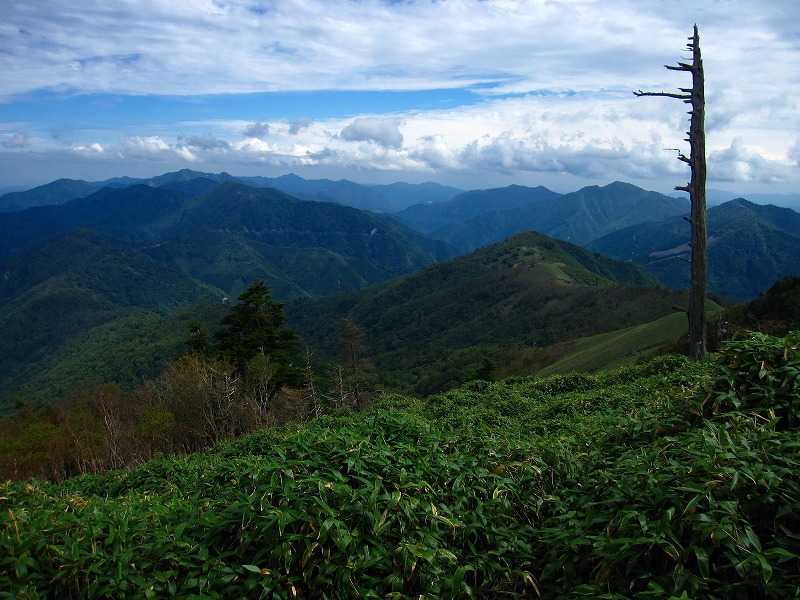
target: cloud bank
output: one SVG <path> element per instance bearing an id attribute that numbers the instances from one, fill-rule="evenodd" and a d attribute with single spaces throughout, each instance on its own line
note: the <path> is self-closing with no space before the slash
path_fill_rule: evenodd
<path id="1" fill-rule="evenodd" d="M 189 3 L 149 0 L 112 3 L 96 0 L 70 4 L 51 0 L 6 0 L 0 31 L 0 162 L 16 168 L 0 170 L 21 177 L 28 156 L 31 174 L 55 156 L 71 166 L 91 164 L 113 176 L 133 164 L 164 170 L 189 164 L 235 171 L 318 169 L 344 176 L 445 179 L 466 186 L 511 182 L 574 185 L 622 179 L 662 189 L 685 183 L 687 173 L 670 148 L 682 147 L 687 121 L 684 105 L 671 99 L 634 99 L 633 89 L 674 91 L 689 84 L 682 75 L 662 68 L 685 58 L 685 43 L 694 22 L 699 25 L 707 79 L 707 123 L 710 183 L 796 192 L 800 182 L 798 171 L 800 75 L 799 5 L 792 2 L 761 3 L 739 0 L 687 4 L 652 0 L 422 0 L 399 2 L 380 0 L 195 0 Z M 0 183 L 15 183 L 5 174 Z"/>

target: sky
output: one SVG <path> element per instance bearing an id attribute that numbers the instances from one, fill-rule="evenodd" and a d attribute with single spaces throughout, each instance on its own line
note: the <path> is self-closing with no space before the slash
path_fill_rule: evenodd
<path id="1" fill-rule="evenodd" d="M 688 106 L 673 98 L 635 97 L 634 90 L 675 92 L 691 85 L 691 74 L 663 68 L 692 58 L 686 47 L 694 24 L 698 25 L 705 72 L 708 187 L 740 193 L 800 193 L 800 2 L 794 0 L 244 0 L 0 0 L 0 189 L 40 185 L 62 177 L 98 181 L 119 176 L 148 177 L 184 168 L 243 176 L 297 174 L 308 179 L 348 179 L 359 183 L 436 182 L 465 189 L 541 184 L 561 193 L 620 180 L 665 193 L 688 182 L 689 172 L 677 153 L 687 153 Z"/>

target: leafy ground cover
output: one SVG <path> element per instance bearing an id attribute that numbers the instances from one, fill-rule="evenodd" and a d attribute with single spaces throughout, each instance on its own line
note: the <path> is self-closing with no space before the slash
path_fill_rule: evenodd
<path id="1" fill-rule="evenodd" d="M 782 338 L 756 335 L 729 343 L 713 360 L 697 366 L 673 355 L 610 372 L 475 382 L 423 400 L 388 394 L 365 412 L 332 414 L 312 422 L 269 429 L 222 444 L 205 453 L 153 461 L 132 470 L 72 479 L 59 486 L 34 480 L 0 486 L 0 598 L 75 597 L 444 598 L 526 596 L 550 598 L 785 598 L 800 595 L 800 333 Z"/>

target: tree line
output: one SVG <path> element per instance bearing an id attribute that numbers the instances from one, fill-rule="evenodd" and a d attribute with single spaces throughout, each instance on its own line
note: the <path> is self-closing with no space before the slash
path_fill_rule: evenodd
<path id="1" fill-rule="evenodd" d="M 283 304 L 272 299 L 269 287 L 259 279 L 244 291 L 220 322 L 220 328 L 211 336 L 198 318 L 190 322 L 186 353 L 168 364 L 158 377 L 143 381 L 131 392 L 112 382 L 91 383 L 76 387 L 68 397 L 39 410 L 21 403 L 13 415 L 0 420 L 0 479 L 43 478 L 59 482 L 72 476 L 128 468 L 160 456 L 195 452 L 257 429 L 321 416 L 324 412 L 347 407 L 362 408 L 371 399 L 363 378 L 370 365 L 363 359 L 362 329 L 349 318 L 342 320 L 339 364 L 313 365 L 310 349 L 302 353 L 296 332 L 288 327 Z"/>

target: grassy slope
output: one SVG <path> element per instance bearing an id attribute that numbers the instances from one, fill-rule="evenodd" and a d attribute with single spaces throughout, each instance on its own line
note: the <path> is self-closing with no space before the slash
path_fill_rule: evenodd
<path id="1" fill-rule="evenodd" d="M 689 330 L 685 313 L 676 312 L 650 322 L 602 334 L 580 338 L 562 345 L 558 350 L 561 354 L 558 359 L 537 371 L 537 376 L 544 376 L 574 372 L 594 372 L 601 369 L 612 369 L 635 363 L 648 358 L 672 345 Z M 706 313 L 709 317 L 721 310 L 720 306 L 709 300 Z"/>
<path id="2" fill-rule="evenodd" d="M 511 379 L 497 383 L 477 382 L 423 401 L 399 396 L 385 397 L 366 413 L 331 416 L 311 423 L 262 432 L 219 446 L 213 452 L 151 462 L 130 471 L 72 480 L 60 486 L 36 482 L 3 485 L 0 491 L 0 597 L 52 597 L 70 593 L 99 597 L 301 597 L 485 597 L 539 593 L 543 597 L 792 597 L 800 588 L 800 518 L 800 439 L 795 402 L 800 381 L 800 336 L 791 341 L 758 339 L 740 344 L 714 364 L 692 365 L 675 356 L 603 374 Z M 728 400 L 744 390 L 741 409 L 756 413 L 734 412 Z M 768 415 L 768 408 L 780 421 L 769 423 L 753 414 Z"/>
<path id="3" fill-rule="evenodd" d="M 674 341 L 687 330 L 686 319 L 684 314 L 674 313 L 652 322 L 598 335 L 581 338 L 568 344 L 568 349 L 561 358 L 537 372 L 538 376 L 545 376 L 562 373 L 577 372 L 592 372 L 602 369 L 612 369 L 640 360 L 657 351 L 661 347 Z"/>

